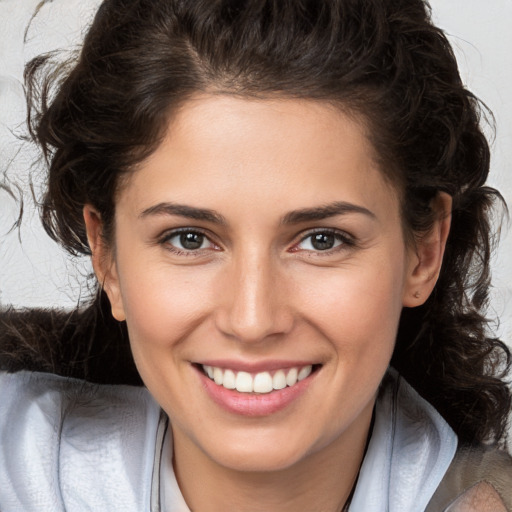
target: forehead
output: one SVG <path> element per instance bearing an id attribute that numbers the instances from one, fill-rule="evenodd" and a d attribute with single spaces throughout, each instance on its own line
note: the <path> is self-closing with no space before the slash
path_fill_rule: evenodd
<path id="1" fill-rule="evenodd" d="M 169 122 L 167 133 L 158 149 L 139 166 L 126 183 L 122 196 L 128 196 L 130 205 L 144 209 L 160 201 L 171 201 L 197 205 L 216 209 L 239 205 L 247 207 L 274 200 L 284 210 L 346 200 L 371 204 L 378 199 L 384 199 L 382 208 L 390 208 L 387 202 L 396 200 L 396 192 L 380 171 L 362 121 L 343 112 L 332 104 L 313 100 L 289 99 L 248 99 L 225 95 L 205 95 L 194 97 L 182 105 Z"/>

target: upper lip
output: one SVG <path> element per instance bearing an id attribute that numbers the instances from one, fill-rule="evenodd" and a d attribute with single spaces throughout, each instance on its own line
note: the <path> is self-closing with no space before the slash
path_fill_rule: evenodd
<path id="1" fill-rule="evenodd" d="M 316 361 L 306 360 L 275 360 L 253 361 L 255 362 L 229 359 L 211 359 L 207 360 L 196 361 L 196 364 L 215 367 L 237 371 L 244 371 L 250 373 L 257 373 L 267 371 L 272 371 L 281 369 L 298 368 L 310 365 L 320 364 Z"/>

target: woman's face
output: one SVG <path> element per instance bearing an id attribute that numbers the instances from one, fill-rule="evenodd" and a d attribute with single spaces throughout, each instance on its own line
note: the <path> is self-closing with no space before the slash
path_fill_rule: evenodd
<path id="1" fill-rule="evenodd" d="M 397 194 L 378 169 L 361 125 L 335 108 L 319 102 L 300 100 L 250 100 L 220 95 L 204 96 L 189 100 L 171 121 L 167 136 L 155 153 L 141 165 L 121 189 L 116 207 L 115 242 L 111 266 L 101 271 L 117 319 L 126 319 L 135 361 L 146 386 L 170 417 L 176 442 L 222 466 L 242 470 L 269 470 L 289 467 L 313 455 L 328 451 L 366 435 L 377 389 L 390 360 L 402 305 L 413 305 L 419 257 L 404 244 Z"/>

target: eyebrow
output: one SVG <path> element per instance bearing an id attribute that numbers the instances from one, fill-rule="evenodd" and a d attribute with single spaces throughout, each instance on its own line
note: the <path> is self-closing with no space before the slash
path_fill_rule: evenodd
<path id="1" fill-rule="evenodd" d="M 144 218 L 150 216 L 155 216 L 172 215 L 179 216 L 191 219 L 205 221 L 221 225 L 226 225 L 227 223 L 223 216 L 209 209 L 199 208 L 175 203 L 163 202 L 150 207 L 144 210 L 139 214 L 139 218 Z"/>
<path id="2" fill-rule="evenodd" d="M 361 206 L 346 202 L 340 201 L 322 206 L 297 210 L 290 212 L 283 217 L 282 224 L 296 224 L 311 221 L 321 220 L 339 215 L 354 213 L 366 215 L 375 220 L 376 215 L 368 209 Z"/>
<path id="3" fill-rule="evenodd" d="M 323 206 L 296 210 L 287 213 L 282 219 L 281 224 L 285 225 L 296 224 L 304 222 L 320 220 L 339 215 L 354 213 L 362 214 L 375 219 L 375 214 L 366 208 L 361 206 L 346 202 L 335 202 Z M 167 202 L 163 202 L 150 207 L 144 210 L 139 214 L 139 218 L 144 218 L 150 216 L 158 216 L 171 215 L 209 222 L 220 225 L 226 225 L 227 221 L 223 216 L 212 210 L 185 205 Z"/>

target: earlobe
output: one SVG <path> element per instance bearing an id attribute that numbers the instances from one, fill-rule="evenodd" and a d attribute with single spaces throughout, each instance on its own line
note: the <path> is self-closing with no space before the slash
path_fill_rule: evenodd
<path id="1" fill-rule="evenodd" d="M 414 248 L 410 266 L 404 290 L 403 305 L 407 307 L 415 307 L 423 304 L 429 297 L 437 281 L 441 268 L 446 245 L 450 229 L 452 201 L 451 196 L 443 192 L 439 192 L 432 202 L 432 207 L 435 213 L 436 218 L 430 230 L 419 237 Z"/>
<path id="2" fill-rule="evenodd" d="M 115 261 L 113 259 L 111 251 L 106 245 L 103 236 L 103 226 L 101 216 L 97 210 L 90 205 L 85 205 L 83 209 L 83 214 L 89 246 L 91 251 L 91 260 L 96 277 L 101 287 L 106 292 L 111 304 L 113 318 L 119 321 L 123 321 L 126 319 L 120 291 L 119 280 Z"/>

